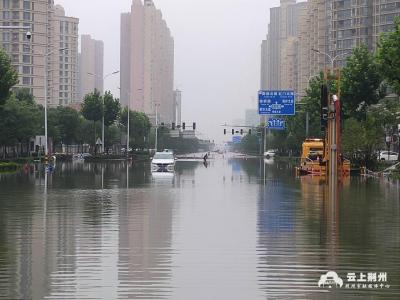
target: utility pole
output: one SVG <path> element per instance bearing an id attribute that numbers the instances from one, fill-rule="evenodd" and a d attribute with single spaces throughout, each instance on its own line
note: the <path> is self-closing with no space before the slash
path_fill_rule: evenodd
<path id="1" fill-rule="evenodd" d="M 156 112 L 156 125 L 155 140 L 155 152 L 157 152 L 158 146 L 158 104 L 155 104 Z"/>

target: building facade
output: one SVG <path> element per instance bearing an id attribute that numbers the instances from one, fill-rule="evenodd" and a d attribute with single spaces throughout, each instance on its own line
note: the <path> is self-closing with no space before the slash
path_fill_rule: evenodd
<path id="1" fill-rule="evenodd" d="M 297 2 L 293 0 L 281 0 L 281 6 L 270 9 L 270 20 L 267 37 L 262 43 L 261 50 L 261 89 L 294 89 L 299 97 L 303 97 L 311 79 L 325 69 L 331 67 L 331 60 L 326 54 L 334 58 L 334 67 L 344 67 L 347 57 L 351 55 L 354 48 L 364 45 L 371 51 L 375 50 L 378 44 L 380 35 L 393 29 L 395 17 L 400 16 L 400 1 L 388 0 L 310 0 L 306 2 Z"/>
<path id="2" fill-rule="evenodd" d="M 160 10 L 156 8 L 152 0 L 133 0 L 130 13 L 121 14 L 121 97 L 124 105 L 127 105 L 129 100 L 131 109 L 143 112 L 150 116 L 150 119 L 155 120 L 156 107 L 159 114 L 159 122 L 172 123 L 174 119 L 174 111 L 175 107 L 173 90 L 174 80 L 174 41 Z"/>
<path id="3" fill-rule="evenodd" d="M 104 90 L 104 46 L 103 41 L 93 39 L 90 35 L 81 35 L 81 51 L 79 60 L 80 91 L 80 101 L 81 103 L 86 95 L 96 90 L 103 94 Z"/>
<path id="4" fill-rule="evenodd" d="M 281 5 L 270 9 L 270 23 L 268 27 L 267 39 L 262 42 L 261 50 L 262 54 L 261 61 L 261 89 L 289 89 L 298 90 L 299 78 L 301 72 L 300 63 L 304 63 L 304 55 L 302 55 L 303 45 L 299 43 L 299 30 L 301 17 L 304 16 L 308 4 L 304 2 L 296 3 L 296 0 L 281 0 Z"/>
<path id="5" fill-rule="evenodd" d="M 45 100 L 45 84 L 47 84 L 48 96 L 48 104 L 52 106 L 67 105 L 76 100 L 77 83 L 76 70 L 78 45 L 77 40 L 79 19 L 66 17 L 63 8 L 59 6 L 54 6 L 53 0 L 2 0 L 0 6 L 1 26 L 12 26 L 16 29 L 0 28 L 0 45 L 10 55 L 13 66 L 19 75 L 19 82 L 15 88 L 28 88 L 35 98 L 36 102 L 43 105 Z M 31 32 L 32 36 L 30 40 L 26 37 L 27 30 Z M 59 50 L 67 45 L 68 49 L 63 53 Z M 68 67 L 68 74 L 64 73 Z"/>
<path id="6" fill-rule="evenodd" d="M 51 75 L 52 81 L 52 92 L 51 99 L 58 99 L 58 101 L 53 101 L 52 105 L 61 105 L 66 106 L 73 105 L 79 101 L 78 80 L 78 41 L 79 37 L 78 32 L 79 19 L 65 16 L 65 12 L 62 6 L 56 4 L 55 8 L 53 32 L 54 32 L 54 36 L 59 38 L 59 40 L 54 41 L 54 55 L 52 55 L 50 72 L 54 74 Z"/>
<path id="7" fill-rule="evenodd" d="M 180 125 L 182 122 L 182 92 L 179 90 L 175 90 L 174 93 L 174 107 L 173 114 L 174 112 L 173 121 L 176 125 Z"/>

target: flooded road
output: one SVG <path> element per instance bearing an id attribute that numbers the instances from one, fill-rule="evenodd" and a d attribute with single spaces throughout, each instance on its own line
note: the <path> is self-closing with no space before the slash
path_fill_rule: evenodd
<path id="1" fill-rule="evenodd" d="M 123 162 L 103 164 L 75 163 L 60 165 L 50 174 L 33 170 L 9 175 L 0 175 L 0 299 L 400 299 L 400 185 L 371 179 L 353 178 L 344 184 L 338 199 L 329 199 L 326 185 L 318 178 L 295 178 L 292 165 L 285 163 L 268 163 L 255 159 L 230 159 L 221 157 L 211 161 L 207 167 L 199 162 L 182 161 L 177 163 L 175 174 L 151 174 L 149 165 L 128 166 Z M 322 277 L 329 271 L 335 272 L 342 281 L 332 285 Z"/>

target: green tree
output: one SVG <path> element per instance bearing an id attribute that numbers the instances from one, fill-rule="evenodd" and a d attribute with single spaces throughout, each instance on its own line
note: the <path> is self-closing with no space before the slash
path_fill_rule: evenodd
<path id="1" fill-rule="evenodd" d="M 145 142 L 145 138 L 149 137 L 151 127 L 151 123 L 147 115 L 143 113 L 134 111 L 130 111 L 129 115 L 130 125 L 130 145 L 134 148 L 146 148 Z M 121 125 L 125 127 L 125 131 L 126 133 L 127 121 L 127 117 L 128 111 L 126 107 L 122 111 L 120 121 Z M 162 136 L 162 131 L 160 131 L 160 136 Z"/>
<path id="2" fill-rule="evenodd" d="M 373 54 L 370 53 L 366 46 L 362 46 L 355 49 L 352 55 L 348 58 L 346 66 L 342 69 L 341 86 L 341 98 L 344 116 L 347 118 L 350 117 L 354 117 L 359 120 L 366 118 L 366 113 L 368 106 L 378 103 L 379 100 L 385 97 L 385 88 L 381 85 L 383 80 L 381 74 L 380 76 L 378 65 Z"/>
<path id="3" fill-rule="evenodd" d="M 19 143 L 23 143 L 28 144 L 30 138 L 41 133 L 42 126 L 42 114 L 39 108 L 36 104 L 17 100 L 12 96 L 4 105 L 2 110 L 0 110 L 0 145 L 9 146 L 14 146 Z"/>
<path id="4" fill-rule="evenodd" d="M 379 70 L 383 77 L 393 88 L 396 93 L 400 96 L 400 19 L 397 18 L 395 21 L 395 26 L 394 30 L 381 36 L 380 40 L 378 44 L 377 53 L 377 61 L 379 65 Z"/>
<path id="5" fill-rule="evenodd" d="M 49 118 L 49 134 L 53 139 L 53 143 L 58 144 L 62 143 L 65 144 L 72 144 L 78 141 L 78 134 L 80 122 L 80 118 L 79 113 L 75 110 L 71 108 L 65 107 L 60 107 L 49 109 L 48 119 Z"/>
<path id="6" fill-rule="evenodd" d="M 113 97 L 113 96 L 110 91 L 107 91 L 103 97 L 104 103 L 104 122 L 106 127 L 107 127 L 115 123 L 119 116 L 121 109 L 121 107 L 118 99 Z"/>
<path id="7" fill-rule="evenodd" d="M 85 118 L 86 119 L 90 121 L 96 122 L 102 119 L 103 114 L 103 110 L 102 99 L 100 95 L 99 91 L 95 90 L 95 91 L 85 96 L 82 106 L 81 110 L 82 114 Z"/>
<path id="8" fill-rule="evenodd" d="M 1 48 L 0 49 L 0 105 L 4 105 L 5 101 L 9 98 L 10 94 L 10 89 L 15 85 L 18 83 L 18 74 L 12 66 L 11 61 L 7 53 Z"/>
<path id="9" fill-rule="evenodd" d="M 32 103 L 34 103 L 34 97 L 31 92 L 28 88 L 18 88 L 14 90 L 14 94 L 16 99 L 20 101 L 24 101 Z"/>
<path id="10" fill-rule="evenodd" d="M 96 126 L 96 122 L 101 120 L 103 116 L 103 106 L 102 99 L 100 95 L 99 91 L 95 90 L 94 92 L 89 94 L 85 96 L 82 106 L 81 112 L 85 119 L 93 122 L 93 124 L 94 138 L 95 138 L 91 144 L 94 146 L 97 138 L 96 131 L 97 133 Z M 96 149 L 95 152 L 97 152 Z"/>
<path id="11" fill-rule="evenodd" d="M 246 134 L 248 135 L 244 136 L 241 142 L 240 147 L 240 151 L 244 152 L 242 153 L 253 154 L 258 154 L 259 152 L 260 147 L 258 138 L 256 135 L 252 135 Z"/>

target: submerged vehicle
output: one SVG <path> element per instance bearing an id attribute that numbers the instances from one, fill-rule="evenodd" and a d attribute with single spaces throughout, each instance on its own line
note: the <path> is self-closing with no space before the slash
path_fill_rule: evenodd
<path id="1" fill-rule="evenodd" d="M 151 163 L 151 168 L 152 172 L 173 172 L 175 168 L 175 158 L 173 153 L 163 151 L 165 152 L 157 152 L 154 156 Z"/>
<path id="2" fill-rule="evenodd" d="M 302 152 L 300 165 L 297 169 L 298 175 L 308 175 L 325 176 L 327 171 L 327 161 L 325 158 L 325 149 L 324 140 L 320 139 L 306 139 L 302 145 Z M 350 161 L 341 157 L 340 162 L 339 170 L 341 170 L 342 174 L 346 176 L 350 175 Z"/>

